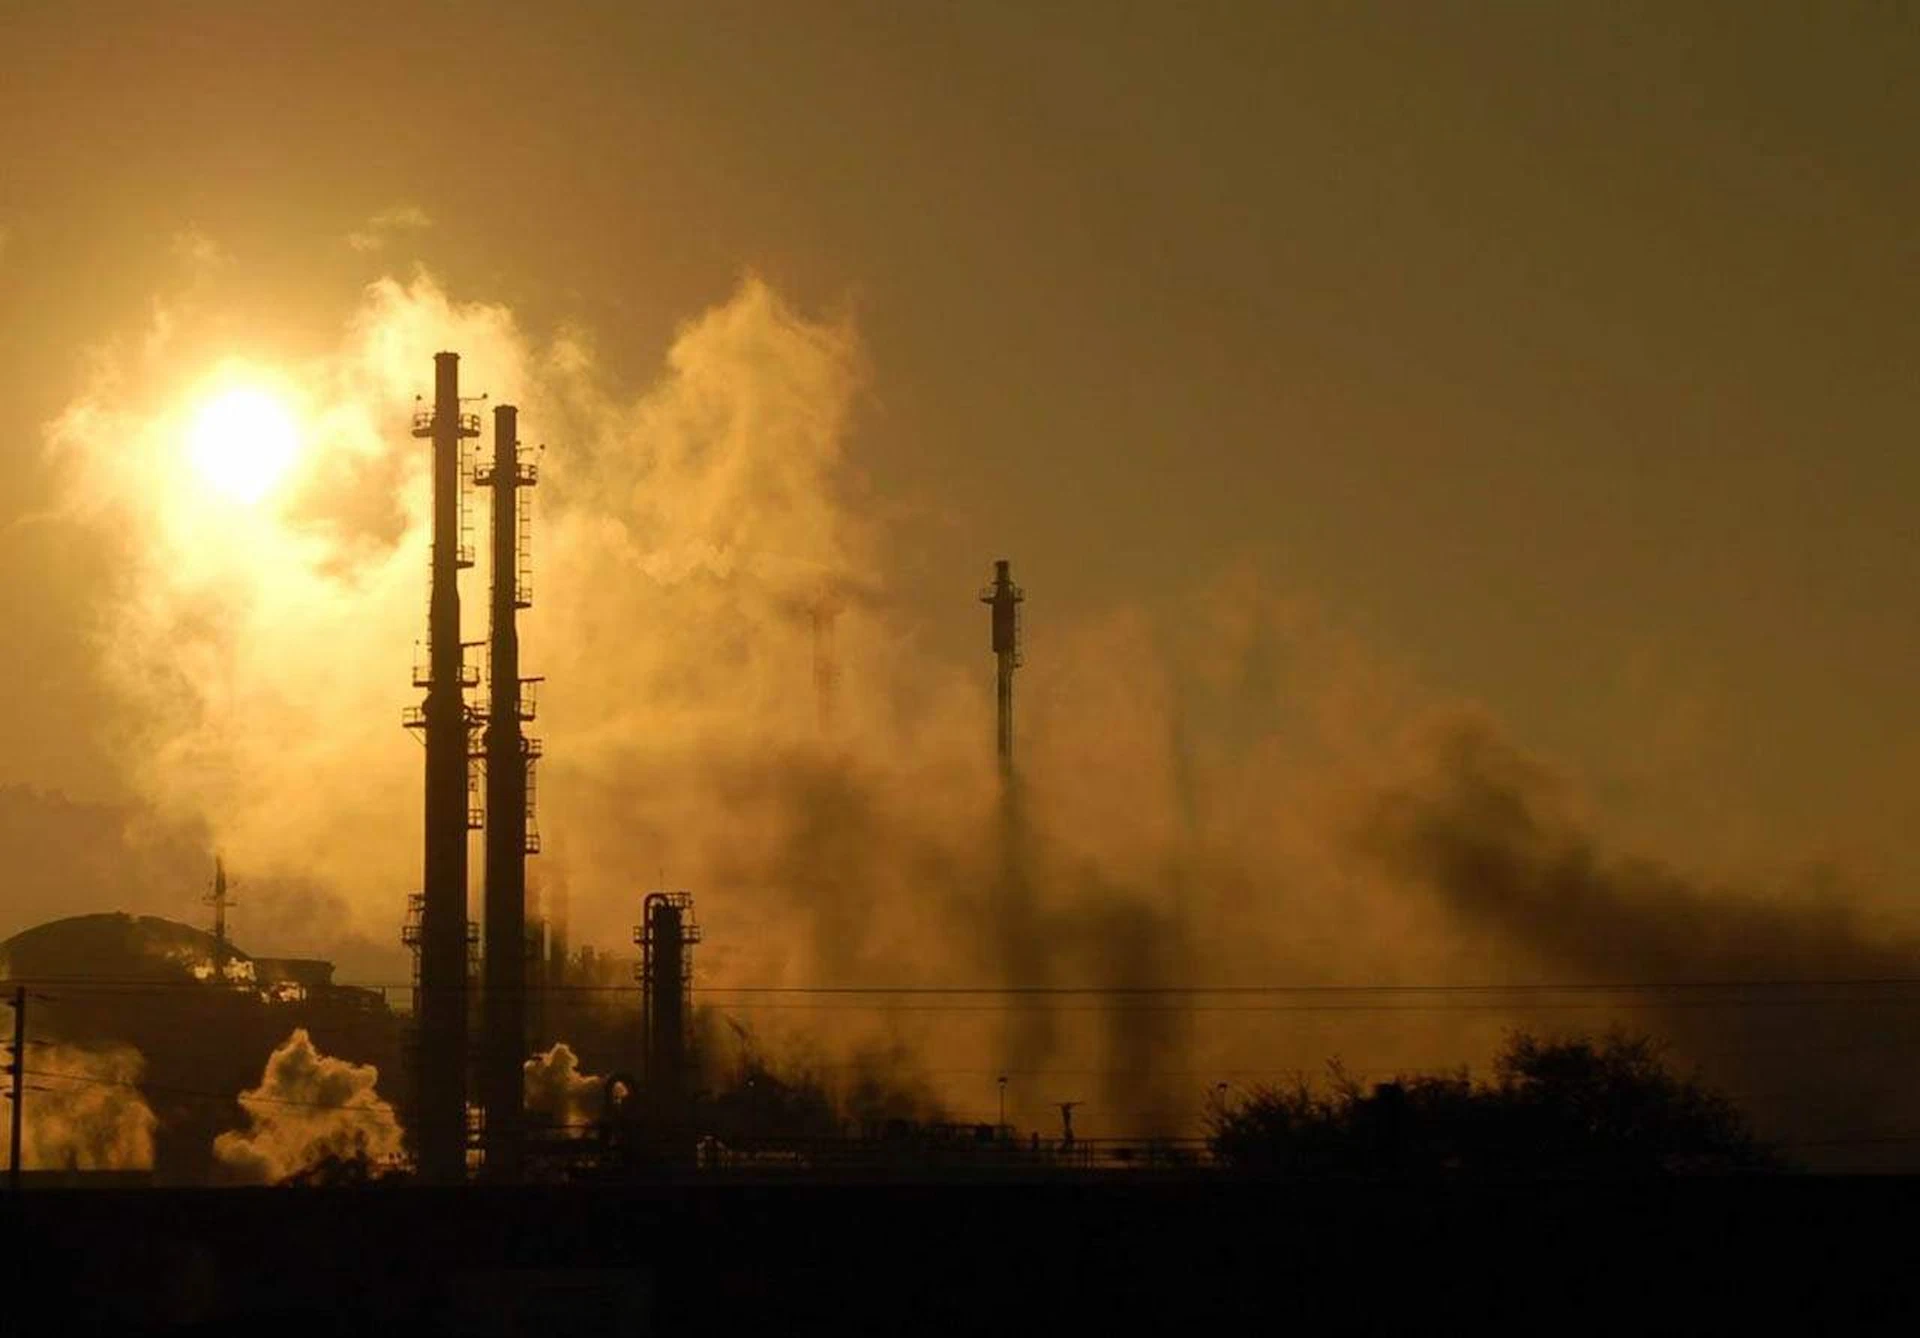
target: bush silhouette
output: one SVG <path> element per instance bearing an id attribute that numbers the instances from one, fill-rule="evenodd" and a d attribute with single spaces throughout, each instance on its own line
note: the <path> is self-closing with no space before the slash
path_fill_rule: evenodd
<path id="1" fill-rule="evenodd" d="M 1513 1036 L 1496 1061 L 1493 1080 L 1475 1085 L 1466 1074 L 1406 1078 L 1364 1089 L 1335 1064 L 1329 1089 L 1319 1091 L 1303 1079 L 1290 1087 L 1263 1089 L 1211 1116 L 1209 1141 L 1216 1158 L 1233 1169 L 1282 1175 L 1393 1178 L 1443 1176 L 1509 1178 L 1564 1177 L 1621 1178 L 1776 1169 L 1776 1156 L 1752 1136 L 1738 1110 L 1725 1098 L 1669 1071 L 1652 1040 L 1620 1034 L 1542 1041 L 1524 1033 Z"/>

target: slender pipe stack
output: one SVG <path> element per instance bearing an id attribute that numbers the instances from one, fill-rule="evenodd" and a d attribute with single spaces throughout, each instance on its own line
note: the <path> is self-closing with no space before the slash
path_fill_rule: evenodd
<path id="1" fill-rule="evenodd" d="M 991 645 L 997 663 L 997 744 L 999 764 L 1004 782 L 1011 782 L 1013 775 L 1013 674 L 1021 662 L 1019 640 L 1018 606 L 1024 599 L 1024 592 L 1011 580 L 1009 560 L 996 560 L 994 582 L 981 592 L 980 599 L 991 609 Z"/>
<path id="2" fill-rule="evenodd" d="M 419 1172 L 428 1183 L 452 1183 L 464 1179 L 466 1138 L 467 988 L 467 866 L 469 727 L 464 692 L 458 571 L 464 563 L 460 532 L 461 440 L 478 432 L 464 424 L 460 410 L 457 353 L 437 353 L 435 395 L 432 416 L 413 430 L 432 441 L 433 520 L 426 695 L 420 715 L 426 749 L 423 897 L 420 938 L 416 1135 Z"/>
<path id="3" fill-rule="evenodd" d="M 520 464 L 516 408 L 503 405 L 494 409 L 494 450 L 491 466 L 480 471 L 479 482 L 492 486 L 489 693 L 484 741 L 486 769 L 486 810 L 483 997 L 480 1090 L 485 1111 L 483 1167 L 487 1180 L 508 1181 L 520 1178 L 524 1161 L 524 1062 L 528 1052 L 526 871 L 530 746 L 521 727 L 532 711 L 522 695 L 517 615 L 528 599 L 520 580 L 520 490 L 533 482 L 532 471 Z"/>

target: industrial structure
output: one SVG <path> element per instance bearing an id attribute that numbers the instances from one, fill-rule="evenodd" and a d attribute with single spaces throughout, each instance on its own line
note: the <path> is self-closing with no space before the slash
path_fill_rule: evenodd
<path id="1" fill-rule="evenodd" d="M 433 408 L 414 414 L 413 437 L 432 440 L 432 536 L 426 664 L 416 666 L 413 684 L 427 692 L 422 706 L 407 711 L 406 725 L 423 731 L 426 755 L 423 881 L 417 925 L 409 925 L 417 953 L 415 1099 L 413 1117 L 419 1173 L 428 1183 L 453 1183 L 465 1178 L 468 1008 L 467 834 L 475 816 L 470 800 L 473 717 L 464 692 L 478 680 L 465 661 L 461 630 L 458 572 L 474 563 L 471 545 L 465 541 L 464 441 L 479 435 L 478 416 L 461 411 L 457 353 L 437 352 Z"/>
<path id="2" fill-rule="evenodd" d="M 478 1111 L 479 1174 L 494 1182 L 515 1182 L 564 1165 L 635 1166 L 634 1153 L 691 1165 L 698 1137 L 717 1131 L 757 1142 L 767 1131 L 748 1076 L 746 1102 L 698 1093 L 691 1051 L 692 948 L 701 938 L 689 892 L 660 890 L 645 895 L 633 941 L 640 948 L 639 1082 L 613 1073 L 597 1140 L 555 1133 L 550 1117 L 535 1128 L 527 1110 L 526 1066 L 536 1038 L 529 997 L 537 983 L 545 1002 L 538 1025 L 543 1044 L 599 1030 L 615 1052 L 632 1052 L 633 1032 L 562 995 L 577 975 L 583 989 L 596 990 L 593 953 L 583 951 L 577 969 L 567 953 L 565 888 L 551 888 L 550 924 L 530 922 L 526 858 L 541 849 L 533 796 L 540 742 L 529 735 L 539 678 L 522 676 L 517 615 L 530 605 L 530 510 L 523 494 L 537 482 L 537 464 L 519 442 L 517 408 L 495 406 L 491 454 L 473 461 L 465 444 L 482 430 L 459 396 L 458 354 L 437 353 L 434 404 L 414 414 L 413 436 L 432 441 L 433 520 L 426 655 L 413 677 L 426 699 L 404 717 L 426 742 L 423 885 L 410 899 L 402 939 L 416 951 L 411 1116 L 417 1172 L 425 1183 L 459 1183 L 475 1163 L 468 1093 Z M 1021 592 L 1003 558 L 979 598 L 991 608 L 991 645 L 997 662 L 998 758 L 1005 791 L 1013 794 L 1013 673 L 1021 664 Z M 468 484 L 491 489 L 489 625 L 484 699 L 468 700 L 482 678 L 462 639 L 459 574 L 475 563 L 467 526 Z M 832 639 L 837 602 L 825 595 L 811 607 L 821 730 L 830 729 L 838 672 Z M 468 833 L 485 827 L 483 915 L 478 926 L 468 918 Z M 224 866 L 215 871 L 216 942 L 224 939 Z M 469 1045 L 469 1029 L 478 1021 L 478 1045 Z"/>
<path id="3" fill-rule="evenodd" d="M 520 495 L 537 481 L 537 466 L 517 441 L 517 408 L 495 406 L 493 459 L 475 468 L 475 483 L 492 489 L 490 625 L 488 672 L 489 697 L 483 716 L 486 809 L 483 977 L 479 1091 L 484 1111 L 484 1172 L 489 1179 L 510 1180 L 519 1176 L 523 1158 L 523 1066 L 529 1052 L 527 986 L 529 950 L 525 859 L 540 848 L 534 813 L 534 768 L 541 746 L 521 728 L 535 716 L 534 690 L 540 679 L 520 676 L 517 613 L 530 605 L 530 512 Z"/>
<path id="4" fill-rule="evenodd" d="M 35 1069 L 66 1070 L 68 1063 L 50 1063 L 39 1042 L 55 1042 L 89 1054 L 138 1053 L 138 1075 L 112 1074 L 139 1083 L 139 1097 L 153 1113 L 151 1181 L 163 1185 L 205 1185 L 222 1173 L 214 1139 L 234 1125 L 234 1103 L 207 1094 L 243 1092 L 261 1085 L 263 1061 L 297 1029 L 305 1029 L 321 1052 L 353 1064 L 373 1065 L 381 1075 L 382 1096 L 392 1096 L 386 1075 L 400 1072 L 403 1058 L 402 1023 L 380 990 L 339 983 L 334 962 L 323 959 L 254 955 L 231 935 L 220 939 L 203 925 L 121 913 L 96 913 L 39 924 L 0 942 L 0 975 L 8 995 L 25 986 L 33 1013 Z M 89 1168 L 124 1165 L 125 1145 L 105 1135 L 114 1122 L 57 1115 L 76 1084 L 93 1087 L 102 1074 L 83 1080 L 29 1075 L 28 1106 L 45 1099 L 56 1113 L 40 1149 L 63 1169 L 69 1151 L 92 1186 L 115 1183 Z"/>
<path id="5" fill-rule="evenodd" d="M 691 1016 L 692 948 L 701 938 L 694 920 L 692 896 L 684 891 L 647 893 L 642 903 L 642 923 L 634 930 L 634 941 L 641 947 L 641 960 L 635 972 L 642 988 L 645 1093 L 655 1121 L 669 1129 L 684 1122 L 691 1092 L 689 1057 L 689 1027 Z"/>
<path id="6" fill-rule="evenodd" d="M 209 891 L 201 901 L 213 910 L 211 931 L 214 941 L 213 968 L 216 973 L 224 971 L 231 954 L 226 913 L 233 904 L 223 858 L 216 854 L 214 879 Z"/>
<path id="7" fill-rule="evenodd" d="M 525 857 L 540 848 L 534 813 L 534 765 L 542 750 L 522 727 L 533 720 L 536 679 L 521 676 L 517 616 L 530 602 L 530 512 L 521 495 L 537 481 L 536 464 L 519 443 L 516 407 L 495 406 L 492 456 L 469 464 L 465 442 L 480 435 L 479 416 L 462 410 L 457 353 L 437 353 L 434 407 L 414 414 L 413 436 L 432 440 L 433 523 L 427 652 L 413 679 L 427 696 L 404 720 L 426 736 L 424 889 L 411 898 L 401 938 L 415 952 L 414 1112 L 417 1163 L 423 1180 L 445 1184 L 462 1180 L 468 1168 L 468 1065 L 476 1057 L 484 1174 L 499 1181 L 519 1178 L 524 1151 L 523 1066 L 530 1049 L 528 1006 L 529 945 Z M 469 704 L 466 692 L 480 683 L 461 636 L 459 573 L 475 563 L 467 519 L 467 483 L 492 489 L 487 698 L 484 705 Z M 485 827 L 484 957 L 480 958 L 480 1045 L 469 1053 L 470 993 L 481 929 L 468 919 L 468 831 Z M 478 801 L 480 775 L 485 774 L 484 807 Z"/>
<path id="8" fill-rule="evenodd" d="M 999 764 L 1003 781 L 1010 782 L 1013 777 L 1013 674 L 1022 663 L 1020 607 L 1024 600 L 1024 592 L 1011 580 L 1009 560 L 996 560 L 994 581 L 982 590 L 979 599 L 991 608 L 991 646 L 997 665 L 997 744 Z"/>

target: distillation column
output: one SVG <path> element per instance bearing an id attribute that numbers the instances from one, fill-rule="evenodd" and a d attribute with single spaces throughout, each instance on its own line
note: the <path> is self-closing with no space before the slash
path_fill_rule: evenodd
<path id="1" fill-rule="evenodd" d="M 472 560 L 461 539 L 462 439 L 478 435 L 477 421 L 460 413 L 457 353 L 436 353 L 436 385 L 432 415 L 416 415 L 413 436 L 432 439 L 433 533 L 430 581 L 427 672 L 415 682 L 427 689 L 423 707 L 408 722 L 424 729 L 426 754 L 423 899 L 418 929 L 419 963 L 416 1133 L 419 1172 L 429 1183 L 453 1183 L 465 1178 L 468 1017 L 467 861 L 469 745 L 458 575 Z"/>
<path id="2" fill-rule="evenodd" d="M 689 892 L 649 892 L 642 901 L 642 922 L 633 935 L 643 954 L 637 971 L 642 987 L 645 1080 L 647 1097 L 656 1121 L 666 1130 L 676 1130 L 685 1121 L 690 1082 L 688 1045 L 692 976 L 691 949 L 701 938 L 693 917 L 693 902 Z"/>
<path id="3" fill-rule="evenodd" d="M 516 613 L 530 603 L 524 541 L 526 515 L 519 493 L 535 482 L 534 466 L 520 457 L 516 408 L 504 405 L 494 408 L 494 459 L 476 471 L 476 483 L 492 487 L 489 693 L 484 740 L 486 779 L 484 945 L 480 1094 L 484 1110 L 484 1175 L 492 1181 L 518 1180 L 524 1163 L 524 1063 L 528 1053 L 526 855 L 535 849 L 530 820 L 530 772 L 538 746 L 521 729 L 532 716 L 532 700 L 521 677 Z"/>

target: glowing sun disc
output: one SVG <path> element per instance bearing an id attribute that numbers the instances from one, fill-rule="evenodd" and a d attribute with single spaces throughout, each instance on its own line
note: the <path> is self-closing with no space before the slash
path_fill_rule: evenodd
<path id="1" fill-rule="evenodd" d="M 236 388 L 221 393 L 202 406 L 194 420 L 189 438 L 189 457 L 195 469 L 210 487 L 234 501 L 251 504 L 263 498 L 290 468 L 298 451 L 298 436 L 293 417 L 285 405 L 271 393 L 255 388 Z"/>

